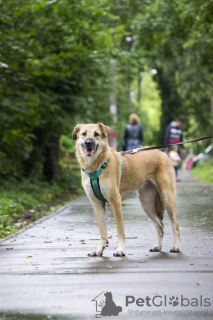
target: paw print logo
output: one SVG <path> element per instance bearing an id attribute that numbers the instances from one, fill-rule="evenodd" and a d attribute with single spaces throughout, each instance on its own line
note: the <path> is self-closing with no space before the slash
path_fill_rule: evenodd
<path id="1" fill-rule="evenodd" d="M 179 304 L 178 299 L 178 297 L 175 298 L 173 295 L 171 298 L 170 296 L 170 300 L 169 304 L 175 307 Z"/>

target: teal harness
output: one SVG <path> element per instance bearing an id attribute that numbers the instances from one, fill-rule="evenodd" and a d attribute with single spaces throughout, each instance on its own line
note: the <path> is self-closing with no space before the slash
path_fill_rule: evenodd
<path id="1" fill-rule="evenodd" d="M 108 202 L 107 201 L 102 194 L 100 189 L 99 178 L 99 177 L 102 172 L 107 166 L 107 157 L 104 162 L 101 166 L 99 170 L 97 171 L 90 172 L 86 172 L 82 167 L 82 169 L 84 172 L 90 179 L 91 186 L 96 197 L 100 200 L 104 202 Z M 121 180 L 122 182 L 123 172 L 123 164 L 121 160 Z"/>

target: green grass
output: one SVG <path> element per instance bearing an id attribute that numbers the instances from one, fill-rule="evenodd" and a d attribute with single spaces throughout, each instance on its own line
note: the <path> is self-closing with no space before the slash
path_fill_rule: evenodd
<path id="1" fill-rule="evenodd" d="M 50 184 L 43 181 L 33 181 L 25 180 L 19 181 L 13 180 L 5 181 L 1 181 L 0 188 L 0 239 L 19 230 L 23 225 L 16 225 L 17 223 L 21 224 L 22 223 L 29 224 L 38 219 L 55 211 L 58 207 L 75 198 L 83 192 L 80 186 L 80 175 L 79 170 L 73 170 L 72 173 L 67 173 L 59 183 Z"/>
<path id="2" fill-rule="evenodd" d="M 204 181 L 208 183 L 213 183 L 213 159 L 206 161 L 197 165 L 192 171 L 193 176 Z"/>

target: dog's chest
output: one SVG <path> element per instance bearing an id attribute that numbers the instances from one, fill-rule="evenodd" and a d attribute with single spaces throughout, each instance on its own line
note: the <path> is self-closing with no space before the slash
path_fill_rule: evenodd
<path id="1" fill-rule="evenodd" d="M 107 182 L 104 178 L 104 182 L 100 177 L 99 181 L 98 186 L 99 184 L 99 189 L 101 193 L 104 197 L 106 199 L 108 199 L 110 195 L 111 189 L 111 185 L 108 180 Z M 85 179 L 82 184 L 85 191 L 87 195 L 90 199 L 96 197 L 96 196 L 94 192 L 93 187 L 92 187 L 90 179 Z"/>
<path id="2" fill-rule="evenodd" d="M 91 184 L 89 179 L 86 179 L 82 184 L 85 191 L 88 197 L 90 198 L 94 195 Z"/>

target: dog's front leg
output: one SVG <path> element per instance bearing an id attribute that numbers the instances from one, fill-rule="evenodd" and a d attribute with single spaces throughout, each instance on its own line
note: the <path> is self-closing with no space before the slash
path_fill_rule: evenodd
<path id="1" fill-rule="evenodd" d="M 102 255 L 107 243 L 108 243 L 107 232 L 106 216 L 105 207 L 105 203 L 98 200 L 93 200 L 92 203 L 94 209 L 98 224 L 100 233 L 101 239 L 100 243 L 96 250 L 92 251 L 87 255 L 89 256 L 102 256 Z"/>
<path id="2" fill-rule="evenodd" d="M 112 255 L 117 256 L 125 256 L 125 244 L 126 240 L 124 231 L 123 218 L 122 211 L 121 198 L 119 192 L 116 196 L 115 193 L 113 197 L 110 201 L 111 206 L 112 206 L 115 217 L 117 230 L 118 234 L 118 246 L 116 252 Z"/>

